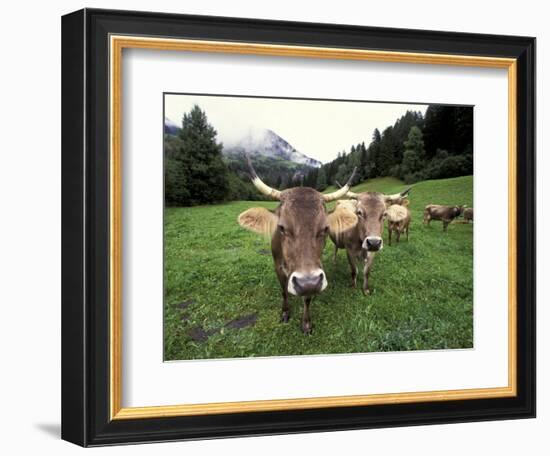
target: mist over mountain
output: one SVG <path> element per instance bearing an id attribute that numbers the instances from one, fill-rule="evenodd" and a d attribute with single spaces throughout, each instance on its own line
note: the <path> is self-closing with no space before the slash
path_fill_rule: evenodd
<path id="1" fill-rule="evenodd" d="M 313 159 L 298 151 L 290 144 L 276 133 L 269 129 L 250 129 L 247 134 L 238 140 L 224 144 L 224 154 L 229 156 L 236 155 L 241 155 L 246 152 L 253 157 L 257 155 L 292 162 L 296 164 L 316 168 L 322 165 L 320 161 Z"/>
<path id="2" fill-rule="evenodd" d="M 223 146 L 223 154 L 232 160 L 242 156 L 246 153 L 253 157 L 263 157 L 279 161 L 288 162 L 304 167 L 319 168 L 323 164 L 319 161 L 309 157 L 295 149 L 294 147 L 272 130 L 268 129 L 249 129 L 243 136 L 235 140 L 224 142 Z M 164 127 L 164 133 L 170 135 L 177 135 L 181 128 L 173 121 L 165 116 Z"/>

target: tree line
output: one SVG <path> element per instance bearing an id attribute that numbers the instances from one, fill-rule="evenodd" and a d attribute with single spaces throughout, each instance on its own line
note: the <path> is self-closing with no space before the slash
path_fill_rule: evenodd
<path id="1" fill-rule="evenodd" d="M 358 167 L 354 184 L 373 177 L 394 176 L 411 183 L 421 180 L 460 176 L 473 173 L 473 107 L 430 105 L 424 116 L 418 111 L 408 111 L 392 125 L 381 131 L 375 128 L 368 146 L 363 142 L 351 146 L 349 150 L 339 152 L 337 158 L 319 168 L 305 168 L 290 164 L 283 164 L 265 157 L 255 157 L 254 165 L 264 181 L 278 189 L 299 185 L 309 186 L 322 191 L 331 185 L 346 181 L 353 169 Z M 181 128 L 177 135 L 165 134 L 165 203 L 170 206 L 186 206 L 236 200 L 260 200 L 266 198 L 257 192 L 250 181 L 244 157 L 236 156 L 230 159 L 223 156 L 223 144 L 217 141 L 217 132 L 209 123 L 205 112 L 195 105 L 190 112 L 184 114 Z"/>
<path id="2" fill-rule="evenodd" d="M 421 180 L 454 177 L 473 174 L 473 108 L 452 106 L 430 105 L 424 116 L 418 111 L 408 111 L 392 125 L 382 131 L 375 129 L 367 148 L 364 142 L 350 146 L 349 151 L 344 150 L 338 154 L 337 158 L 317 169 L 312 169 L 304 179 L 304 184 L 322 191 L 329 186 L 345 182 L 353 169 L 358 167 L 354 184 L 370 178 L 390 176 L 396 177 L 408 183 L 413 183 Z"/>

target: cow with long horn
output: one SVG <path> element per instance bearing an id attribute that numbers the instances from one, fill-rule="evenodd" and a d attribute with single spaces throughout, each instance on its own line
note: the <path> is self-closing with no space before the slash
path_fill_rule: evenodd
<path id="1" fill-rule="evenodd" d="M 372 290 L 369 286 L 368 280 L 376 252 L 382 250 L 383 246 L 382 236 L 387 207 L 394 204 L 403 204 L 412 189 L 408 188 L 402 192 L 390 195 L 386 195 L 378 192 L 370 192 L 356 193 L 348 191 L 346 195 L 352 199 L 338 201 L 334 212 L 352 214 L 356 215 L 358 221 L 352 228 L 345 231 L 336 232 L 330 231 L 329 235 L 335 246 L 334 261 L 339 248 L 345 249 L 351 270 L 352 284 L 356 288 L 358 271 L 357 263 L 363 263 L 363 282 L 362 289 L 364 294 L 370 294 Z"/>
<path id="2" fill-rule="evenodd" d="M 325 195 L 310 187 L 296 187 L 279 191 L 268 186 L 257 175 L 248 156 L 247 156 L 252 182 L 260 192 L 280 202 L 277 208 L 272 211 L 260 207 L 248 209 L 238 216 L 238 221 L 241 226 L 254 232 L 270 236 L 272 254 L 276 272 L 282 291 L 282 303 L 281 322 L 289 322 L 290 312 L 288 294 L 303 297 L 302 331 L 306 334 L 312 333 L 312 325 L 310 315 L 310 305 L 314 297 L 328 286 L 328 282 L 322 266 L 321 257 L 329 230 L 338 234 L 356 225 L 357 217 L 354 213 L 327 213 L 325 203 L 339 199 L 348 192 L 355 173 L 355 169 L 346 185 L 337 191 Z"/>

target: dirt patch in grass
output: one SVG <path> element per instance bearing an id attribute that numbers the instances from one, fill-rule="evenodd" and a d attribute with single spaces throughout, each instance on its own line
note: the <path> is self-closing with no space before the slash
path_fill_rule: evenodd
<path id="1" fill-rule="evenodd" d="M 231 329 L 241 329 L 246 327 L 255 325 L 258 317 L 257 314 L 248 314 L 250 315 L 245 315 L 235 319 L 227 323 L 224 327 Z"/>
<path id="2" fill-rule="evenodd" d="M 187 335 L 193 340 L 197 342 L 201 342 L 202 343 L 207 341 L 210 336 L 218 332 L 218 330 L 216 329 L 205 330 L 204 328 L 200 327 L 196 327 L 192 328 L 187 331 Z"/>

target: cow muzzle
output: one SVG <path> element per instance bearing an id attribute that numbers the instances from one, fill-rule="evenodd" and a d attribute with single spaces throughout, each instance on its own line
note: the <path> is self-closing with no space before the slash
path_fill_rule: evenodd
<path id="1" fill-rule="evenodd" d="M 382 249 L 383 247 L 383 241 L 381 237 L 377 236 L 370 236 L 366 237 L 362 244 L 362 248 L 367 251 L 370 252 L 376 252 Z"/>
<path id="2" fill-rule="evenodd" d="M 288 282 L 288 292 L 297 296 L 313 296 L 324 290 L 328 284 L 326 277 L 326 275 L 322 269 L 318 269 L 309 273 L 293 272 L 290 276 Z"/>

